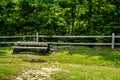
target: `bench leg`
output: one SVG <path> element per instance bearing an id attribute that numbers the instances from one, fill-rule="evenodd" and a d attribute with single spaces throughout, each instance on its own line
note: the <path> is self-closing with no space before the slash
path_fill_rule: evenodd
<path id="1" fill-rule="evenodd" d="M 48 44 L 48 47 L 47 52 L 49 52 L 51 47 L 51 44 Z"/>
<path id="2" fill-rule="evenodd" d="M 17 49 L 13 49 L 13 53 L 18 53 L 21 52 Z"/>

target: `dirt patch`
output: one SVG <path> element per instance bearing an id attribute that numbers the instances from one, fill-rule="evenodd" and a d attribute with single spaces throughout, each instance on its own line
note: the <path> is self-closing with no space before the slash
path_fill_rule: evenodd
<path id="1" fill-rule="evenodd" d="M 47 61 L 47 60 L 35 59 L 27 59 L 22 61 L 29 62 L 35 62 L 46 63 Z"/>
<path id="2" fill-rule="evenodd" d="M 26 59 L 25 59 L 22 61 L 29 62 L 36 62 L 45 63 L 49 61 L 42 59 L 39 58 L 39 57 L 32 55 L 28 55 Z"/>
<path id="3" fill-rule="evenodd" d="M 50 77 L 51 72 L 56 71 L 60 71 L 60 69 L 54 68 L 42 68 L 39 70 L 23 70 L 21 75 L 16 78 L 16 80 L 52 80 L 51 75 Z"/>

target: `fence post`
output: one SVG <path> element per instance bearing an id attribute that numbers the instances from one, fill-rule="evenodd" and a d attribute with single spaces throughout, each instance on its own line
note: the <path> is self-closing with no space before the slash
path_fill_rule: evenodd
<path id="1" fill-rule="evenodd" d="M 112 33 L 112 45 L 111 46 L 113 50 L 115 46 L 115 33 Z"/>
<path id="2" fill-rule="evenodd" d="M 40 34 L 36 33 L 36 42 L 40 41 L 39 40 L 39 35 Z"/>

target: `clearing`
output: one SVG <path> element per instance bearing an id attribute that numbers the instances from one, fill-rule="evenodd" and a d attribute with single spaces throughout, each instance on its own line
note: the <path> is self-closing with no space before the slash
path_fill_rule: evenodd
<path id="1" fill-rule="evenodd" d="M 84 46 L 54 46 L 53 48 L 54 50 L 49 54 L 39 54 L 28 52 L 26 53 L 12 54 L 12 47 L 10 46 L 8 47 L 0 47 L 0 80 L 120 80 L 120 49 L 118 48 L 112 50 L 110 47 L 98 47 L 96 46 L 91 48 Z"/>

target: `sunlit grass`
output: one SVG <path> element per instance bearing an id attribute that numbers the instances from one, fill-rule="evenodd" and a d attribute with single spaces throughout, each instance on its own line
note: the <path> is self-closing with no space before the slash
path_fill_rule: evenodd
<path id="1" fill-rule="evenodd" d="M 64 66 L 64 70 L 65 69 L 69 71 L 57 72 L 52 74 L 52 76 L 55 78 L 52 80 L 62 80 L 60 79 L 69 80 L 119 80 L 120 78 L 120 74 L 119 76 L 120 70 L 120 69 L 118 69 L 107 67 L 92 66 L 83 65 L 69 64 L 65 64 Z"/>
<path id="2" fill-rule="evenodd" d="M 22 70 L 29 69 L 39 69 L 43 67 L 49 67 L 62 69 L 62 71 L 52 73 L 51 76 L 53 79 L 54 80 L 120 80 L 120 49 L 113 49 L 106 47 L 95 47 L 91 48 L 82 46 L 62 46 L 56 47 L 56 46 L 52 48 L 55 50 L 50 53 L 52 54 L 37 55 L 39 54 L 32 53 L 22 54 L 24 53 L 16 54 L 12 54 L 12 47 L 0 47 L 0 80 L 15 80 L 16 77 L 19 76 L 22 71 Z M 23 60 L 28 60 L 30 59 L 39 59 L 48 61 L 46 63 L 32 62 L 27 62 Z"/>

